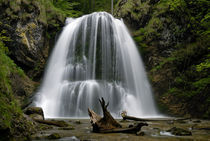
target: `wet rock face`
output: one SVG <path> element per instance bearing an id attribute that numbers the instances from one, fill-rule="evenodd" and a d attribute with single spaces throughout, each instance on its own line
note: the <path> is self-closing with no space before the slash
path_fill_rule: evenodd
<path id="1" fill-rule="evenodd" d="M 37 19 L 40 13 L 39 9 L 33 5 L 29 2 L 27 3 L 20 0 L 13 3 L 17 5 L 15 5 L 14 6 L 12 2 L 2 2 L 1 4 L 3 8 L 1 10 L 2 15 L 0 17 L 2 24 L 1 30 L 6 30 L 8 35 L 11 39 L 12 40 L 6 43 L 8 47 L 10 52 L 10 56 L 15 62 L 17 64 L 23 69 L 24 69 L 27 74 L 29 74 L 32 70 L 38 63 L 40 64 L 44 63 L 45 59 L 44 52 L 43 52 L 45 47 L 44 44 L 45 40 L 44 33 L 46 27 L 42 24 L 39 23 Z M 35 77 L 36 74 L 30 74 L 31 77 Z M 2 12 L 5 11 L 7 12 Z"/>
<path id="2" fill-rule="evenodd" d="M 10 56 L 15 62 L 19 66 L 25 71 L 28 76 L 35 80 L 40 78 L 45 64 L 48 56 L 50 38 L 46 35 L 51 33 L 49 32 L 54 32 L 58 31 L 57 25 L 61 27 L 61 22 L 57 19 L 60 23 L 55 23 L 54 25 L 49 25 L 46 21 L 46 16 L 41 7 L 36 1 L 24 0 L 15 0 L 10 2 L 5 0 L 6 1 L 2 0 L 4 1 L 0 2 L 1 8 L 0 13 L 1 11 L 0 19 L 1 23 L 0 31 L 5 31 L 6 36 L 10 37 L 11 41 L 6 42 L 6 46 L 8 47 L 10 52 Z M 51 31 L 48 32 L 49 26 Z M 56 15 L 54 20 L 56 22 Z"/>
<path id="3" fill-rule="evenodd" d="M 43 34 L 44 30 L 44 26 L 36 23 L 33 21 L 31 21 L 25 25 L 22 24 L 20 20 L 17 24 L 16 29 L 14 40 L 18 43 L 16 43 L 17 45 L 15 51 L 12 52 L 12 54 L 17 60 L 17 61 L 21 63 L 30 69 L 31 69 L 35 66 L 37 61 L 41 62 L 41 63 L 43 62 L 45 57 L 42 50 L 44 46 L 44 36 Z M 10 50 L 12 50 L 11 47 Z"/>

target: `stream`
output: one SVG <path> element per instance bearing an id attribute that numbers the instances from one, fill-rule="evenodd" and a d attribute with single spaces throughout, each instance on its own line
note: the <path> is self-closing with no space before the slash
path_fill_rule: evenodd
<path id="1" fill-rule="evenodd" d="M 94 133 L 92 131 L 92 127 L 89 119 L 50 119 L 53 120 L 62 120 L 67 122 L 70 126 L 69 128 L 41 125 L 39 126 L 43 126 L 43 130 L 42 130 L 37 133 L 33 135 L 33 141 L 49 140 L 52 141 L 108 141 L 137 141 L 141 140 L 150 141 L 156 140 L 173 141 L 183 141 L 187 140 L 191 141 L 198 140 L 210 140 L 210 121 L 205 120 L 191 119 L 177 121 L 173 120 L 165 121 L 152 121 L 146 122 L 150 125 L 142 127 L 141 132 L 143 132 L 139 135 L 134 134 L 118 133 L 106 133 L 108 134 Z M 171 128 L 175 127 L 191 131 L 192 135 L 193 136 L 177 136 L 173 135 L 169 132 L 165 132 Z M 126 127 L 138 122 L 132 121 L 125 121 L 120 119 L 116 120 L 122 125 Z M 60 138 L 58 139 L 48 139 L 47 137 L 54 133 L 55 133 L 59 134 Z"/>

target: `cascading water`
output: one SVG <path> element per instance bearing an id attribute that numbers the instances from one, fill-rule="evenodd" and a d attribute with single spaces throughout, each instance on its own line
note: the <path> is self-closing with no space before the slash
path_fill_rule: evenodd
<path id="1" fill-rule="evenodd" d="M 123 22 L 114 18 L 109 14 L 105 12 L 98 12 L 75 19 L 71 19 L 64 28 L 57 42 L 50 59 L 44 78 L 43 82 L 37 95 L 37 98 L 35 102 L 36 106 L 42 107 L 46 117 L 88 117 L 87 109 L 88 107 L 99 113 L 102 111 L 98 100 L 101 96 L 110 103 L 108 108 L 115 117 L 119 116 L 119 112 L 125 110 L 129 113 L 127 114 L 141 117 L 146 116 L 153 116 L 157 115 L 153 100 L 150 86 L 148 82 L 142 62 L 135 45 Z"/>

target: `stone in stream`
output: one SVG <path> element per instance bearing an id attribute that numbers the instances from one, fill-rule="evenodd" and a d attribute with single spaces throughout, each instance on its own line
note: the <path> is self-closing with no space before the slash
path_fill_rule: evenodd
<path id="1" fill-rule="evenodd" d="M 52 133 L 52 134 L 46 137 L 49 139 L 60 139 L 61 138 L 60 134 L 56 133 Z"/>
<path id="2" fill-rule="evenodd" d="M 81 121 L 80 120 L 76 120 L 75 123 L 77 124 L 81 124 Z"/>
<path id="3" fill-rule="evenodd" d="M 190 131 L 179 128 L 174 127 L 168 130 L 167 131 L 167 132 L 171 132 L 171 134 L 178 136 L 191 136 L 192 134 Z"/>

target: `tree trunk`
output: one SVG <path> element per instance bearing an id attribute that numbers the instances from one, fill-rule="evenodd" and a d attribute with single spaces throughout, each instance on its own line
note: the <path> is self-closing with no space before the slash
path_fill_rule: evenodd
<path id="1" fill-rule="evenodd" d="M 113 16 L 114 11 L 113 13 L 114 10 L 113 9 L 113 0 L 111 0 L 111 13 Z"/>

